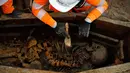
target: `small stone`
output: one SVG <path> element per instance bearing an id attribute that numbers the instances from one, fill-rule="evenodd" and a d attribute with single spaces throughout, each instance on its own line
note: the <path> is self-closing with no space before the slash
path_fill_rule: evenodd
<path id="1" fill-rule="evenodd" d="M 42 65 L 40 61 L 36 60 L 32 62 L 31 61 L 30 67 L 34 69 L 42 69 Z"/>

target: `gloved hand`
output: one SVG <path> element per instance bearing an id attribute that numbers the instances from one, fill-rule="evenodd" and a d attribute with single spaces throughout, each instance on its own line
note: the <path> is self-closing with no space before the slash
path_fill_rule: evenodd
<path id="1" fill-rule="evenodd" d="M 5 14 L 8 16 L 14 18 L 20 18 L 19 15 L 22 14 L 20 11 L 15 10 L 10 14 Z"/>
<path id="2" fill-rule="evenodd" d="M 65 23 L 57 23 L 56 29 L 55 27 L 54 29 L 57 35 L 58 34 L 60 36 L 61 36 L 65 37 L 66 35 L 65 27 Z"/>
<path id="3" fill-rule="evenodd" d="M 91 24 L 87 22 L 84 23 L 79 25 L 79 35 L 86 37 L 90 36 L 89 35 L 90 27 Z"/>

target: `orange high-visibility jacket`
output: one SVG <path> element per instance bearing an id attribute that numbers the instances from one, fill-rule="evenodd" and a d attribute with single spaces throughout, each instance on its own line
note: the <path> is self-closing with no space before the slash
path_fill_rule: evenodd
<path id="1" fill-rule="evenodd" d="M 13 0 L 5 0 L 7 1 L 3 0 L 0 0 L 0 3 L 2 3 L 0 6 L 2 6 L 3 13 L 5 14 L 9 14 L 13 12 L 14 8 L 12 5 L 13 5 Z"/>
<path id="2" fill-rule="evenodd" d="M 92 22 L 100 16 L 101 16 L 102 12 L 103 14 L 104 12 L 108 7 L 108 5 L 106 1 L 104 0 L 86 0 L 86 2 L 82 8 L 73 8 L 77 11 L 82 11 L 87 10 L 93 6 L 95 6 L 95 8 L 89 13 L 85 19 L 85 21 L 91 23 Z M 57 22 L 48 14 L 49 13 L 45 11 L 42 7 L 47 4 L 48 0 L 34 0 L 32 7 L 32 13 L 38 18 L 46 24 L 47 24 L 52 27 L 55 28 L 57 24 Z M 56 11 L 58 10 L 54 9 L 55 8 L 50 5 L 50 9 L 51 9 L 55 11 Z"/>

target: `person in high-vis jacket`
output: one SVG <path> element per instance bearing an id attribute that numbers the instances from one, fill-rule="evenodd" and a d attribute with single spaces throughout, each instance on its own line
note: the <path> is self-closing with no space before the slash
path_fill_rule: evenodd
<path id="1" fill-rule="evenodd" d="M 60 24 L 51 17 L 43 8 L 48 2 L 50 3 L 50 7 L 49 8 L 55 12 L 66 12 L 73 11 L 77 12 L 86 11 L 92 7 L 93 6 L 95 6 L 95 8 L 91 11 L 90 12 L 87 16 L 86 14 L 86 18 L 83 20 L 85 21 L 84 24 L 80 24 L 79 27 L 79 34 L 85 36 L 89 37 L 87 36 L 89 36 L 90 24 L 96 19 L 101 16 L 108 7 L 108 5 L 106 1 L 104 0 L 34 0 L 33 2 L 32 9 L 32 13 L 39 19 L 46 24 L 47 24 L 51 27 L 55 29 L 58 34 L 61 34 L 65 32 L 65 31 L 62 27 L 65 25 L 61 24 Z"/>
<path id="2" fill-rule="evenodd" d="M 19 17 L 17 16 L 18 12 L 17 13 L 13 5 L 13 0 L 0 0 L 0 5 L 2 9 L 3 13 L 11 17 Z"/>

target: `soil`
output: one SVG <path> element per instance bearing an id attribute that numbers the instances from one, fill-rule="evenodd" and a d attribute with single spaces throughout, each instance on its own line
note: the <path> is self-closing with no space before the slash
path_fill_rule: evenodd
<path id="1" fill-rule="evenodd" d="M 108 0 L 109 6 L 109 7 L 106 13 L 105 12 L 105 16 L 109 18 L 114 20 L 118 20 L 128 22 L 129 21 L 130 23 L 130 8 L 129 10 L 130 6 L 130 0 Z"/>
<path id="2" fill-rule="evenodd" d="M 130 8 L 129 10 L 130 6 L 130 0 L 107 0 L 109 5 L 109 8 L 108 9 L 98 20 L 104 21 L 110 23 L 117 25 L 126 26 L 126 27 L 130 27 Z"/>

